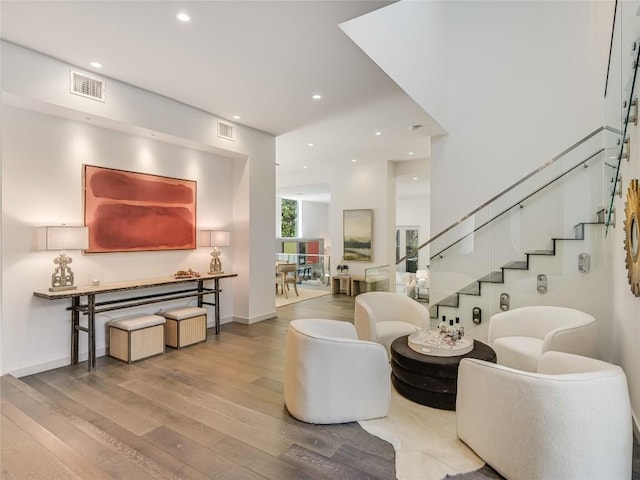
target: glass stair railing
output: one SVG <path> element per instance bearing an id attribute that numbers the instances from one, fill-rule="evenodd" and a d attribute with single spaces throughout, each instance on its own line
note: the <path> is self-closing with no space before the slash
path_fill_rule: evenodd
<path id="1" fill-rule="evenodd" d="M 562 289 L 569 290 L 578 279 L 601 266 L 605 228 L 611 219 L 608 214 L 609 201 L 616 183 L 610 181 L 618 157 L 621 131 L 610 127 L 600 127 L 549 161 L 427 241 L 396 264 L 396 282 L 414 298 L 427 299 L 434 325 L 442 315 L 460 318 L 463 326 L 473 336 L 474 328 L 487 325 L 492 313 L 538 301 L 535 297 Z M 428 278 L 423 281 L 404 271 L 407 258 L 416 256 L 422 249 L 429 249 L 430 265 L 418 265 L 420 271 L 428 271 Z"/>
<path id="2" fill-rule="evenodd" d="M 407 258 L 430 258 L 418 266 L 418 271 L 428 272 L 428 279 L 423 278 L 422 283 L 435 325 L 441 316 L 460 317 L 466 331 L 477 338 L 485 338 L 489 317 L 496 312 L 528 304 L 545 303 L 544 295 L 562 294 L 580 298 L 582 282 L 599 269 L 610 243 L 607 239 L 610 227 L 616 223 L 615 200 L 622 193 L 623 175 L 629 155 L 629 137 L 639 118 L 636 88 L 640 63 L 640 1 L 615 2 L 608 67 L 605 85 L 603 125 L 548 162 L 439 233 L 397 262 L 395 276 L 396 291 L 402 291 L 415 298 L 416 274 L 406 272 Z"/>

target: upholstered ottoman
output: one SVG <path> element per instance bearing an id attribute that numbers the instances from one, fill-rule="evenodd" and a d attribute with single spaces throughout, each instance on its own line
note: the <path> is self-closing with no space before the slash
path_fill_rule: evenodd
<path id="1" fill-rule="evenodd" d="M 164 353 L 165 348 L 164 335 L 165 324 L 166 320 L 162 316 L 146 314 L 140 314 L 113 320 L 109 324 L 109 355 L 120 360 L 130 363 Z"/>
<path id="2" fill-rule="evenodd" d="M 197 343 L 206 341 L 207 335 L 207 309 L 200 307 L 183 307 L 169 310 L 165 310 L 159 313 L 166 319 L 165 341 L 166 345 L 176 348 L 180 348 Z"/>

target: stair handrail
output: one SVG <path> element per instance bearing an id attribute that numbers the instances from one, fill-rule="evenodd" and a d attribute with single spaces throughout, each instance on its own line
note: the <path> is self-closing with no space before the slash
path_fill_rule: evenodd
<path id="1" fill-rule="evenodd" d="M 400 264 L 408 258 L 414 256 L 420 250 L 430 244 L 470 218 L 484 208 L 511 191 L 529 179 L 550 166 L 570 152 L 586 142 L 593 137 L 603 131 L 610 131 L 619 135 L 623 133 L 619 130 L 609 126 L 601 126 L 546 162 L 488 200 L 483 203 L 461 218 L 424 242 L 403 257 L 396 261 L 396 266 Z M 604 150 L 600 150 L 578 164 L 579 165 L 583 163 Z M 567 171 L 547 184 L 543 188 L 554 182 L 559 178 L 565 175 Z M 446 250 L 462 239 L 459 239 L 440 251 Z M 508 209 L 509 210 L 522 201 L 521 199 Z M 498 217 L 494 218 L 483 224 L 480 228 Z M 498 216 L 502 215 L 505 212 L 501 212 Z"/>
<path id="2" fill-rule="evenodd" d="M 615 26 L 618 7 L 618 0 L 615 1 L 612 27 L 610 45 L 605 82 L 604 96 L 606 99 L 608 87 L 611 62 L 612 55 L 614 42 L 615 32 Z"/>

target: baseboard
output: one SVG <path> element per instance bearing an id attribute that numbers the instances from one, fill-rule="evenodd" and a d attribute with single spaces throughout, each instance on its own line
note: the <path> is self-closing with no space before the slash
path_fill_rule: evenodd
<path id="1" fill-rule="evenodd" d="M 66 357 L 64 358 L 58 359 L 17 369 L 6 373 L 18 378 L 39 373 L 50 370 L 70 365 L 70 357 Z M 96 349 L 96 358 L 104 356 L 108 353 L 105 347 L 100 349 Z M 85 362 L 88 358 L 88 352 L 79 352 L 79 362 Z"/>
<path id="2" fill-rule="evenodd" d="M 248 325 L 260 322 L 269 319 L 276 318 L 277 316 L 275 311 L 268 313 L 258 316 L 250 318 L 244 317 L 234 316 L 233 319 L 234 322 Z"/>
<path id="3" fill-rule="evenodd" d="M 215 319 L 208 315 L 207 320 L 207 328 L 214 328 L 215 326 Z M 222 325 L 227 323 L 231 323 L 235 320 L 234 319 L 233 317 L 229 317 L 225 318 L 221 318 L 220 320 L 220 324 Z"/>

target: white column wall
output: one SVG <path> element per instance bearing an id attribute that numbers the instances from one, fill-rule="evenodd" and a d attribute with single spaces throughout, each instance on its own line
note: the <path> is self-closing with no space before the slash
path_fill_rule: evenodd
<path id="1" fill-rule="evenodd" d="M 231 230 L 231 246 L 222 249 L 224 270 L 238 273 L 239 277 L 223 281 L 223 317 L 249 323 L 276 315 L 272 295 L 258 293 L 249 286 L 270 282 L 273 274 L 273 240 L 275 181 L 275 142 L 273 137 L 237 124 L 235 142 L 218 138 L 216 134 L 216 117 L 171 100 L 107 78 L 107 102 L 101 103 L 70 94 L 68 83 L 71 66 L 33 51 L 2 42 L 2 184 L 3 235 L 2 248 L 2 373 L 26 374 L 69 363 L 70 323 L 65 301 L 42 303 L 32 298 L 32 291 L 47 287 L 50 274 L 47 254 L 33 251 L 30 236 L 36 225 L 66 222 L 80 224 L 83 220 L 80 163 L 90 163 L 198 180 L 198 221 L 206 222 L 208 227 L 225 227 Z M 76 277 L 80 283 L 88 272 L 83 270 L 87 264 L 103 271 L 103 281 L 145 278 L 169 274 L 183 266 L 208 265 L 208 252 L 192 251 L 75 256 Z M 104 334 L 98 333 L 98 355 L 104 353 Z M 81 358 L 87 349 L 81 334 Z M 31 181 L 21 162 L 38 181 Z M 149 139 L 152 133 L 165 142 Z M 92 127 L 84 120 L 90 116 Z"/>
<path id="2" fill-rule="evenodd" d="M 332 275 L 338 273 L 335 269 L 342 259 L 343 251 L 343 211 L 354 209 L 373 209 L 373 255 L 372 262 L 342 262 L 349 266 L 349 273 L 356 275 L 364 275 L 366 268 L 395 263 L 394 251 L 395 243 L 394 239 L 395 223 L 395 180 L 391 166 L 385 161 L 356 164 L 347 167 L 336 173 L 331 184 L 331 201 L 329 215 L 329 226 L 331 237 L 331 257 Z"/>
<path id="3" fill-rule="evenodd" d="M 325 246 L 330 239 L 329 220 L 329 204 L 325 203 L 306 201 L 300 201 L 302 223 L 301 234 L 301 238 L 324 238 Z"/>

